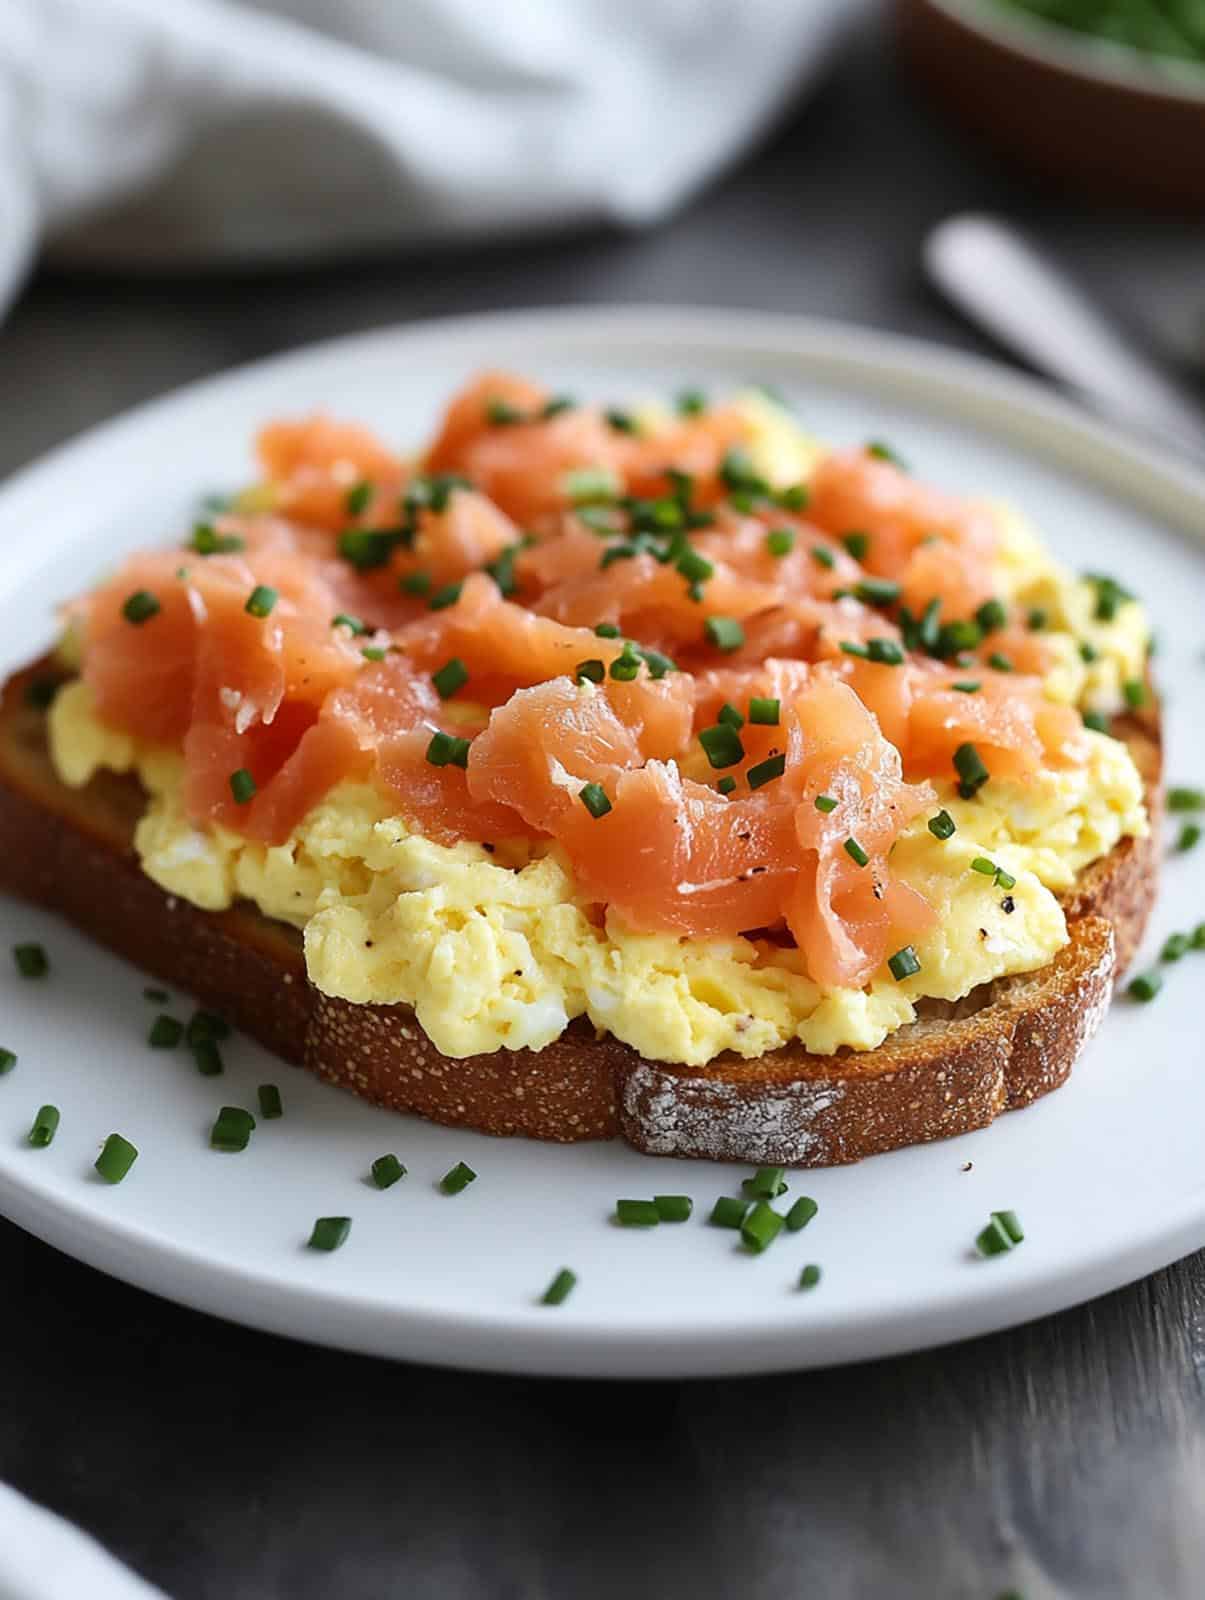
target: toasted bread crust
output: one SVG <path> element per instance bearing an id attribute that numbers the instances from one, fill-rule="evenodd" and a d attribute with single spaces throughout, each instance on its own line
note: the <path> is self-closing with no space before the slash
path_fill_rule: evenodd
<path id="1" fill-rule="evenodd" d="M 814 1166 L 833 1164 L 982 1127 L 1005 1109 L 1025 1105 L 1062 1083 L 1107 1008 L 1116 974 L 1128 963 L 1152 908 L 1157 878 L 1158 840 L 1126 840 L 1084 873 L 1065 901 L 1072 941 L 1046 969 L 989 986 L 969 1004 L 902 1029 L 873 1052 L 815 1056 L 794 1045 L 750 1061 L 724 1055 L 701 1069 L 651 1062 L 580 1020 L 547 1048 L 450 1059 L 436 1050 L 407 1006 L 360 1006 L 324 995 L 307 982 L 299 935 L 246 905 L 211 914 L 166 893 L 142 873 L 131 843 L 144 798 L 137 781 L 104 773 L 78 792 L 61 785 L 48 759 L 43 714 L 26 703 L 29 682 L 58 675 L 46 660 L 9 679 L 0 702 L 0 886 L 50 909 L 156 977 L 187 990 L 280 1056 L 382 1105 L 484 1132 L 566 1142 L 622 1136 L 645 1153 Z M 1159 716 L 1153 710 L 1120 726 L 1147 782 L 1154 817 L 1159 781 Z"/>

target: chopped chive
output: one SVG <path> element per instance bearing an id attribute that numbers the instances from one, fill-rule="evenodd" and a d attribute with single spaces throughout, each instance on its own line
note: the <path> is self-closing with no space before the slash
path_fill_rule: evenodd
<path id="1" fill-rule="evenodd" d="M 184 1033 L 184 1025 L 177 1019 L 165 1014 L 161 1014 L 154 1019 L 148 1034 L 148 1044 L 154 1049 L 174 1049 L 179 1045 Z"/>
<path id="2" fill-rule="evenodd" d="M 679 392 L 675 401 L 675 408 L 678 414 L 685 417 L 691 417 L 701 415 L 707 408 L 707 398 L 705 392 L 696 388 L 690 388 Z"/>
<path id="3" fill-rule="evenodd" d="M 801 512 L 807 508 L 810 496 L 807 486 L 801 482 L 783 488 L 775 492 L 772 497 L 779 507 L 790 512 Z"/>
<path id="4" fill-rule="evenodd" d="M 660 1221 L 670 1223 L 680 1223 L 689 1220 L 693 1211 L 693 1199 L 685 1195 L 656 1195 L 653 1199 Z"/>
<path id="5" fill-rule="evenodd" d="M 909 945 L 902 948 L 889 958 L 887 965 L 893 977 L 897 982 L 901 982 L 921 971 L 921 965 L 913 946 Z"/>
<path id="6" fill-rule="evenodd" d="M 42 1105 L 37 1113 L 28 1136 L 28 1143 L 35 1148 L 46 1148 L 52 1143 L 60 1123 L 60 1110 L 52 1104 Z"/>
<path id="7" fill-rule="evenodd" d="M 333 616 L 331 624 L 332 628 L 337 627 L 344 627 L 354 636 L 359 636 L 364 634 L 369 630 L 361 619 L 353 615 L 345 613 L 340 613 Z"/>
<path id="8" fill-rule="evenodd" d="M 349 489 L 345 497 L 345 505 L 348 515 L 355 517 L 362 515 L 367 509 L 373 497 L 374 487 L 372 483 L 366 480 L 362 480 Z"/>
<path id="9" fill-rule="evenodd" d="M 996 884 L 1007 891 L 1013 889 L 1016 884 L 1016 878 L 1002 867 L 998 867 L 996 872 L 995 879 Z"/>
<path id="10" fill-rule="evenodd" d="M 370 646 L 362 648 L 361 653 L 363 658 L 371 662 L 380 662 L 385 660 L 388 653 L 386 648 Z"/>
<path id="11" fill-rule="evenodd" d="M 1205 921 L 1196 926 L 1191 937 L 1192 948 L 1195 950 L 1205 950 Z"/>
<path id="12" fill-rule="evenodd" d="M 205 1076 L 217 1076 L 223 1073 L 224 1067 L 219 1047 L 212 1038 L 198 1038 L 189 1042 L 198 1072 Z"/>
<path id="13" fill-rule="evenodd" d="M 677 670 L 677 664 L 670 658 L 655 650 L 641 648 L 639 653 L 649 669 L 650 675 L 654 680 L 659 680 L 665 676 L 667 672 Z"/>
<path id="14" fill-rule="evenodd" d="M 628 412 L 615 408 L 609 408 L 602 413 L 607 424 L 613 431 L 629 435 L 635 435 L 640 432 L 637 420 Z"/>
<path id="15" fill-rule="evenodd" d="M 994 877 L 998 869 L 995 863 L 983 856 L 976 856 L 971 863 L 971 870 L 982 875 Z"/>
<path id="16" fill-rule="evenodd" d="M 993 1213 L 987 1226 L 977 1235 L 975 1243 L 980 1254 L 986 1258 L 1006 1253 L 1013 1248 L 1014 1240 L 998 1213 Z"/>
<path id="17" fill-rule="evenodd" d="M 987 663 L 989 667 L 996 671 L 1004 673 L 1011 673 L 1014 669 L 1012 660 L 1000 652 L 992 652 L 987 658 Z"/>
<path id="18" fill-rule="evenodd" d="M 609 622 L 603 622 L 596 625 L 593 630 L 596 637 L 614 639 L 621 637 L 621 631 L 617 624 Z"/>
<path id="19" fill-rule="evenodd" d="M 887 606 L 898 600 L 903 586 L 897 581 L 873 577 L 861 580 L 854 588 L 854 596 L 864 603 L 873 606 Z"/>
<path id="20" fill-rule="evenodd" d="M 1122 603 L 1133 600 L 1134 596 L 1114 579 L 1106 575 L 1085 573 L 1084 580 L 1093 585 L 1096 591 L 1096 602 L 1094 615 L 1097 620 L 1106 622 L 1114 620 Z"/>
<path id="21" fill-rule="evenodd" d="M 810 551 L 811 557 L 817 564 L 827 570 L 832 570 L 835 566 L 835 555 L 828 547 L 821 545 L 814 545 Z"/>
<path id="22" fill-rule="evenodd" d="M 993 1220 L 998 1221 L 1014 1245 L 1023 1241 L 1025 1236 L 1024 1231 L 1016 1212 L 1012 1210 L 1002 1210 L 991 1213 Z"/>
<path id="23" fill-rule="evenodd" d="M 112 1184 L 120 1183 L 128 1173 L 139 1156 L 138 1149 L 117 1132 L 108 1136 L 94 1164 L 96 1172 L 106 1181 Z"/>
<path id="24" fill-rule="evenodd" d="M 247 1148 L 257 1122 L 251 1113 L 240 1107 L 223 1106 L 211 1129 L 210 1140 L 211 1148 L 228 1153 L 239 1153 Z"/>
<path id="25" fill-rule="evenodd" d="M 338 1249 L 346 1242 L 351 1230 L 351 1218 L 344 1217 L 321 1217 L 315 1221 L 308 1243 L 308 1248 L 325 1252 L 332 1252 Z"/>
<path id="26" fill-rule="evenodd" d="M 717 713 L 717 722 L 731 727 L 739 731 L 744 725 L 745 719 L 737 707 L 730 702 L 725 701 Z"/>
<path id="27" fill-rule="evenodd" d="M 850 837 L 845 840 L 843 846 L 846 853 L 859 867 L 866 867 L 870 859 L 868 854 L 856 839 Z"/>
<path id="28" fill-rule="evenodd" d="M 755 697 L 750 698 L 749 720 L 751 724 L 767 726 L 778 726 L 780 721 L 780 702 L 778 698 L 762 697 Z"/>
<path id="29" fill-rule="evenodd" d="M 802 1230 L 818 1213 L 818 1203 L 812 1198 L 805 1195 L 798 1198 L 792 1205 L 786 1214 L 785 1223 L 788 1231 L 795 1232 Z"/>
<path id="30" fill-rule="evenodd" d="M 980 680 L 961 680 L 950 683 L 951 690 L 966 694 L 971 694 L 979 692 L 982 686 Z"/>
<path id="31" fill-rule="evenodd" d="M 766 537 L 766 546 L 769 554 L 776 558 L 780 558 L 788 554 L 793 549 L 796 538 L 794 530 L 784 527 L 768 530 Z M 830 557 L 829 565 L 833 564 Z"/>
<path id="32" fill-rule="evenodd" d="M 804 1290 L 809 1290 L 815 1287 L 821 1280 L 821 1267 L 817 1264 L 811 1263 L 804 1266 L 801 1272 L 799 1280 L 799 1289 Z"/>
<path id="33" fill-rule="evenodd" d="M 466 768 L 471 741 L 466 738 L 457 737 L 438 730 L 432 737 L 426 749 L 425 758 L 432 765 L 438 767 L 453 765 Z"/>
<path id="34" fill-rule="evenodd" d="M 975 619 L 984 634 L 1003 628 L 1008 620 L 1005 605 L 997 598 L 991 598 L 983 603 L 975 612 Z"/>
<path id="35" fill-rule="evenodd" d="M 748 784 L 751 790 L 756 790 L 771 781 L 782 776 L 785 772 L 786 754 L 780 753 L 770 757 L 750 768 L 746 775 Z"/>
<path id="36" fill-rule="evenodd" d="M 1082 661 L 1088 665 L 1099 659 L 1099 653 L 1095 645 L 1088 641 L 1082 641 L 1079 645 L 1079 653 Z"/>
<path id="37" fill-rule="evenodd" d="M 578 663 L 575 669 L 575 677 L 577 682 L 590 681 L 596 683 L 602 683 L 606 675 L 606 667 L 602 660 L 597 658 L 592 658 Z"/>
<path id="38" fill-rule="evenodd" d="M 456 604 L 460 598 L 464 581 L 457 581 L 444 586 L 430 596 L 428 603 L 429 609 L 433 611 L 447 608 Z"/>
<path id="39" fill-rule="evenodd" d="M 819 794 L 815 797 L 814 804 L 815 808 L 823 814 L 830 814 L 836 809 L 839 802 L 836 797 L 826 794 Z"/>
<path id="40" fill-rule="evenodd" d="M 0 1047 L 0 1076 L 4 1076 L 11 1072 L 16 1065 L 18 1058 L 15 1052 L 6 1047 Z"/>
<path id="41" fill-rule="evenodd" d="M 397 529 L 349 529 L 340 534 L 337 546 L 339 556 L 346 561 L 358 571 L 368 571 L 388 564 L 396 547 L 407 542 L 410 536 L 409 530 Z"/>
<path id="42" fill-rule="evenodd" d="M 1041 631 L 1047 628 L 1049 621 L 1049 614 L 1044 608 L 1034 607 L 1027 612 L 1027 625 L 1030 631 Z"/>
<path id="43" fill-rule="evenodd" d="M 875 663 L 896 666 L 903 665 L 904 655 L 902 648 L 895 640 L 884 637 L 876 637 L 868 640 L 866 644 L 866 659 Z"/>
<path id="44" fill-rule="evenodd" d="M 965 799 L 973 798 L 984 784 L 988 781 L 990 774 L 974 744 L 967 742 L 959 746 L 954 752 L 953 764 L 959 776 L 958 794 Z"/>
<path id="45" fill-rule="evenodd" d="M 858 641 L 841 641 L 839 647 L 840 651 L 849 656 L 869 661 L 870 655 L 869 646 Z"/>
<path id="46" fill-rule="evenodd" d="M 405 592 L 420 598 L 426 596 L 430 593 L 432 582 L 431 574 L 423 569 L 408 574 L 400 579 L 400 588 Z"/>
<path id="47" fill-rule="evenodd" d="M 1109 717 L 1105 712 L 1090 708 L 1082 713 L 1082 718 L 1085 728 L 1105 734 L 1109 734 L 1111 730 L 1111 725 Z"/>
<path id="48" fill-rule="evenodd" d="M 487 400 L 485 408 L 486 421 L 492 426 L 506 426 L 516 424 L 524 420 L 524 415 L 517 407 L 501 398 L 494 397 Z"/>
<path id="49" fill-rule="evenodd" d="M 1174 812 L 1193 811 L 1205 809 L 1205 791 L 1199 789 L 1180 786 L 1174 786 L 1168 790 L 1166 799 L 1168 810 Z"/>
<path id="50" fill-rule="evenodd" d="M 744 758 L 745 752 L 739 733 L 729 723 L 719 723 L 700 731 L 698 738 L 713 769 L 723 769 L 737 764 Z"/>
<path id="51" fill-rule="evenodd" d="M 602 785 L 596 782 L 589 782 L 579 790 L 579 798 L 592 817 L 598 819 L 604 816 L 612 810 L 612 804 Z"/>
<path id="52" fill-rule="evenodd" d="M 562 1268 L 554 1277 L 540 1299 L 541 1305 L 559 1306 L 566 1300 L 578 1281 L 576 1275 L 571 1269 Z"/>
<path id="53" fill-rule="evenodd" d="M 251 773 L 245 768 L 241 768 L 230 775 L 229 785 L 234 801 L 240 805 L 248 803 L 255 795 L 257 786 Z"/>
<path id="54" fill-rule="evenodd" d="M 474 1182 L 477 1176 L 474 1170 L 462 1162 L 459 1162 L 442 1177 L 438 1186 L 443 1194 L 454 1195 L 458 1194 Z"/>
<path id="55" fill-rule="evenodd" d="M 748 1200 L 727 1196 L 721 1196 L 716 1201 L 710 1214 L 709 1221 L 712 1225 L 735 1229 L 739 1229 L 750 1207 Z"/>
<path id="56" fill-rule="evenodd" d="M 432 681 L 441 699 L 448 699 L 469 681 L 469 673 L 462 660 L 454 656 L 432 675 Z"/>
<path id="57" fill-rule="evenodd" d="M 210 523 L 199 523 L 194 526 L 192 537 L 188 546 L 193 551 L 204 556 L 237 552 L 245 549 L 245 539 L 236 535 L 220 535 Z"/>
<path id="58" fill-rule="evenodd" d="M 1165 941 L 1160 954 L 1160 959 L 1165 962 L 1174 962 L 1179 960 L 1187 953 L 1191 946 L 1191 937 L 1185 933 L 1172 933 Z"/>
<path id="59" fill-rule="evenodd" d="M 785 1218 L 773 1209 L 767 1200 L 761 1200 L 747 1213 L 740 1226 L 741 1237 L 745 1247 L 754 1253 L 762 1253 L 777 1237 L 784 1225 Z"/>
<path id="60" fill-rule="evenodd" d="M 890 445 L 881 440 L 870 440 L 866 446 L 866 453 L 874 458 L 888 463 L 894 466 L 899 470 L 905 472 L 909 470 L 905 461 Z"/>
<path id="61" fill-rule="evenodd" d="M 693 549 L 687 549 L 679 558 L 676 564 L 677 571 L 693 582 L 703 582 L 712 577 L 715 571 L 713 563 Z"/>
<path id="62" fill-rule="evenodd" d="M 641 658 L 629 641 L 625 643 L 623 652 L 610 663 L 609 674 L 612 679 L 623 682 L 635 680 L 639 673 Z"/>
<path id="63" fill-rule="evenodd" d="M 657 1204 L 652 1200 L 620 1199 L 616 1201 L 614 1216 L 616 1221 L 622 1226 L 648 1227 L 657 1225 L 661 1219 Z"/>
<path id="64" fill-rule="evenodd" d="M 705 621 L 704 630 L 706 638 L 712 645 L 726 653 L 730 653 L 740 648 L 745 642 L 744 630 L 739 621 L 724 616 L 713 616 Z"/>
<path id="65" fill-rule="evenodd" d="M 842 535 L 842 542 L 850 556 L 861 563 L 869 551 L 870 537 L 868 533 L 860 531 L 852 531 Z"/>
<path id="66" fill-rule="evenodd" d="M 1182 853 L 1191 850 L 1199 843 L 1202 833 L 1201 825 L 1195 822 L 1185 823 L 1178 835 L 1176 849 Z"/>
<path id="67" fill-rule="evenodd" d="M 774 1199 L 787 1192 L 788 1186 L 785 1180 L 785 1168 L 780 1166 L 761 1166 L 753 1177 L 742 1180 L 742 1191 L 753 1198 Z"/>
<path id="68" fill-rule="evenodd" d="M 49 970 L 49 963 L 44 947 L 35 943 L 26 943 L 13 946 L 13 956 L 18 971 L 24 979 L 38 979 L 46 976 Z"/>
<path id="69" fill-rule="evenodd" d="M 373 1182 L 378 1189 L 384 1190 L 394 1185 L 406 1175 L 406 1168 L 395 1154 L 389 1153 L 376 1158 L 372 1163 L 370 1171 Z"/>
<path id="70" fill-rule="evenodd" d="M 1128 993 L 1134 999 L 1141 1002 L 1150 1002 L 1155 998 L 1163 984 L 1163 978 L 1161 974 L 1153 970 L 1133 978 L 1128 985 Z"/>
<path id="71" fill-rule="evenodd" d="M 943 809 L 927 822 L 928 829 L 933 836 L 940 840 L 945 840 L 951 837 L 956 830 L 956 825 L 947 810 Z"/>
<path id="72" fill-rule="evenodd" d="M 283 1105 L 279 1088 L 274 1084 L 263 1084 L 257 1088 L 257 1098 L 261 1115 L 267 1120 L 280 1119 L 283 1115 Z"/>
<path id="73" fill-rule="evenodd" d="M 247 599 L 244 609 L 250 615 L 262 619 L 270 615 L 279 597 L 277 589 L 264 585 L 256 585 Z"/>
<path id="74" fill-rule="evenodd" d="M 161 606 L 156 596 L 144 589 L 135 591 L 128 596 L 122 606 L 122 614 L 125 620 L 136 625 L 141 625 L 160 612 Z"/>
<path id="75" fill-rule="evenodd" d="M 1123 686 L 1123 695 L 1127 706 L 1131 709 L 1139 709 L 1145 705 L 1147 697 L 1146 686 L 1143 680 L 1139 679 L 1126 680 Z"/>
<path id="76" fill-rule="evenodd" d="M 541 408 L 539 414 L 540 420 L 548 421 L 566 412 L 576 408 L 576 401 L 570 396 L 561 394 L 552 396 Z"/>

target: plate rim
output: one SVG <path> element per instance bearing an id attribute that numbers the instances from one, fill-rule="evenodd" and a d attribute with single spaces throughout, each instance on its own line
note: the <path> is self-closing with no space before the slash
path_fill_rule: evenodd
<path id="1" fill-rule="evenodd" d="M 761 1373 L 885 1357 L 1010 1327 L 1129 1283 L 1205 1243 L 1205 1199 L 1191 1200 L 1136 1242 L 1079 1259 L 1072 1274 L 1054 1267 L 1007 1298 L 990 1278 L 953 1297 L 850 1328 L 848 1316 L 827 1321 L 820 1307 L 803 1346 L 798 1325 L 782 1321 L 752 1335 L 747 1324 L 668 1329 L 593 1327 L 568 1306 L 552 1319 L 529 1307 L 502 1307 L 475 1316 L 415 1307 L 274 1276 L 159 1237 L 135 1222 L 89 1209 L 86 1188 L 75 1198 L 48 1195 L 0 1169 L 0 1203 L 5 1215 L 40 1239 L 128 1283 L 221 1318 L 295 1338 L 301 1323 L 306 1341 L 388 1357 L 499 1372 L 568 1376 L 667 1378 Z M 55 446 L 0 484 L 0 524 L 50 480 L 158 424 L 171 427 L 180 413 L 230 388 L 328 359 L 351 361 L 362 351 L 417 344 L 447 348 L 509 339 L 561 357 L 635 339 L 647 353 L 669 356 L 688 344 L 719 358 L 744 351 L 760 363 L 769 354 L 798 372 L 881 389 L 907 401 L 923 387 L 926 408 L 948 416 L 954 411 L 990 436 L 1117 492 L 1199 542 L 1205 540 L 1205 475 L 1167 450 L 1128 438 L 1030 378 L 982 357 L 909 336 L 823 319 L 725 307 L 557 306 L 418 319 L 305 344 L 192 381 L 145 401 Z M 18 559 L 0 581 L 0 597 L 21 588 L 33 569 Z"/>

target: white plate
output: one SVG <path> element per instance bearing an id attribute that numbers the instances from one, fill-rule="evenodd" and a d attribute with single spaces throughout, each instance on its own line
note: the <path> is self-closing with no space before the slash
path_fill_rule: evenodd
<path id="1" fill-rule="evenodd" d="M 1202 954 L 1185 958 L 1154 1005 L 1118 1004 L 1064 1090 L 978 1134 L 791 1179 L 821 1207 L 811 1227 L 751 1259 L 703 1219 L 739 1169 L 642 1157 L 621 1146 L 556 1147 L 487 1138 L 377 1111 L 239 1041 L 221 1082 L 198 1077 L 184 1056 L 147 1050 L 142 976 L 35 910 L 0 901 L 0 942 L 44 940 L 54 965 L 47 983 L 24 983 L 0 963 L 0 1042 L 20 1052 L 19 1067 L 0 1081 L 0 1207 L 16 1222 L 69 1253 L 147 1289 L 257 1327 L 356 1349 L 458 1365 L 535 1373 L 654 1376 L 755 1372 L 872 1357 L 1001 1328 L 1112 1289 L 1205 1243 L 1205 1078 L 1200 1069 Z M 959 489 L 1003 491 L 1029 511 L 1068 562 L 1114 572 L 1142 589 L 1159 627 L 1175 780 L 1205 783 L 1205 748 L 1191 733 L 1205 679 L 1201 662 L 1205 554 L 1187 535 L 1205 530 L 1205 481 L 1090 424 L 1031 384 L 976 361 L 875 334 L 761 315 L 623 310 L 504 315 L 394 329 L 308 349 L 191 387 L 90 433 L 19 476 L 0 493 L 0 638 L 6 667 L 34 654 L 50 635 L 50 604 L 82 586 L 126 548 L 158 540 L 189 516 L 197 494 L 247 479 L 249 437 L 264 417 L 319 406 L 369 420 L 400 441 L 422 437 L 442 399 L 475 367 L 510 364 L 577 392 L 625 398 L 700 382 L 717 392 L 755 379 L 781 387 L 813 430 L 837 440 L 888 436 L 925 476 Z M 279 1082 L 287 1110 L 239 1157 L 211 1153 L 205 1132 L 221 1102 L 253 1104 L 256 1084 Z M 1172 864 L 1149 944 L 1205 915 L 1205 849 Z M 689 1192 L 696 1220 L 645 1233 L 607 1223 L 616 1196 Z M 993 1208 L 1018 1210 L 1028 1237 L 1009 1257 L 976 1260 L 971 1242 Z M 128 1180 L 112 1189 L 90 1172 L 99 1142 L 118 1129 L 143 1152 Z M 349 1243 L 329 1257 L 303 1247 L 314 1217 L 352 1215 Z M 62 1107 L 62 1131 L 49 1151 L 33 1152 L 23 1139 L 39 1103 Z M 411 1175 L 384 1194 L 364 1182 L 371 1159 L 396 1150 Z M 559 1310 L 535 1302 L 562 1264 L 579 1273 L 578 1289 Z M 461 1158 L 481 1175 L 460 1197 L 442 1197 L 433 1181 Z M 809 1260 L 823 1265 L 821 1286 L 798 1293 L 798 1271 Z"/>

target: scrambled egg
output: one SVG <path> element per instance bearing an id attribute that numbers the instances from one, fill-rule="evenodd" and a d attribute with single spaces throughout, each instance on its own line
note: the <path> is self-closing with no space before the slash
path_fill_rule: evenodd
<path id="1" fill-rule="evenodd" d="M 589 918 L 558 850 L 490 855 L 475 843 L 444 847 L 411 833 L 372 786 L 345 784 L 329 793 L 283 846 L 265 847 L 222 828 L 195 829 L 183 813 L 181 757 L 107 728 L 96 719 L 86 685 L 77 681 L 61 690 L 50 713 L 51 750 L 63 782 L 82 786 L 99 768 L 136 772 L 151 798 L 134 840 L 145 871 L 165 889 L 206 909 L 221 910 L 240 898 L 303 930 L 308 973 L 319 989 L 357 1003 L 409 1003 L 436 1047 L 449 1057 L 548 1044 L 582 1014 L 650 1059 L 702 1064 L 727 1050 L 752 1058 L 797 1039 L 815 1053 L 872 1048 L 915 1016 L 914 1001 L 926 995 L 955 1000 L 983 981 L 1044 966 L 1068 938 L 1054 893 L 1124 833 L 1145 831 L 1141 784 L 1121 744 L 1091 734 L 1092 759 L 1083 771 L 1046 775 L 1033 787 L 994 781 L 974 803 L 941 796 L 958 825 L 953 839 L 937 841 L 919 817 L 896 844 L 892 869 L 927 897 L 938 915 L 933 931 L 916 946 L 922 972 L 901 984 L 881 973 L 866 990 L 823 990 L 801 972 L 798 952 L 748 938 L 698 940 L 633 932 L 612 915 L 601 928 Z M 969 864 L 985 854 L 1017 879 L 1008 894 Z"/>
<path id="2" fill-rule="evenodd" d="M 441 846 L 410 832 L 372 786 L 343 784 L 326 796 L 282 847 L 266 847 L 222 828 L 196 829 L 183 813 L 181 756 L 112 730 L 96 720 L 87 688 L 78 681 L 62 689 L 50 712 L 51 753 L 63 782 L 80 787 L 100 768 L 137 773 L 150 798 L 134 840 L 145 871 L 166 890 L 206 909 L 220 910 L 241 899 L 303 930 L 309 978 L 323 991 L 359 1003 L 408 1003 L 440 1052 L 458 1058 L 506 1047 L 540 1049 L 581 1015 L 651 1059 L 700 1065 L 728 1050 L 750 1058 L 798 1040 L 813 1053 L 872 1049 L 916 1016 L 915 1002 L 928 996 L 953 1001 L 991 979 L 1041 968 L 1068 940 L 1056 894 L 1125 835 L 1147 832 L 1141 780 L 1123 744 L 1089 732 L 1090 758 L 1082 769 L 1044 773 L 1028 784 L 994 780 L 970 803 L 942 784 L 939 802 L 957 824 L 951 839 L 935 839 L 922 815 L 901 835 L 892 854 L 892 871 L 923 894 L 936 911 L 935 927 L 916 946 L 921 971 L 900 983 L 884 970 L 864 989 L 823 990 L 802 972 L 798 951 L 743 937 L 701 940 L 634 932 L 612 914 L 600 927 L 577 898 L 566 861 L 557 848 Z M 1111 621 L 1097 620 L 1095 589 L 1058 566 L 1015 512 L 999 507 L 1003 537 L 997 565 L 1000 593 L 1021 605 L 1045 609 L 1055 659 L 1045 687 L 1053 699 L 1111 712 L 1122 703 L 1124 683 L 1144 673 L 1148 630 L 1140 606 L 1124 601 Z M 738 399 L 750 423 L 750 452 L 759 471 L 779 487 L 806 479 L 822 451 L 782 406 L 753 390 Z M 970 864 L 984 856 L 1016 879 L 1008 891 Z"/>

